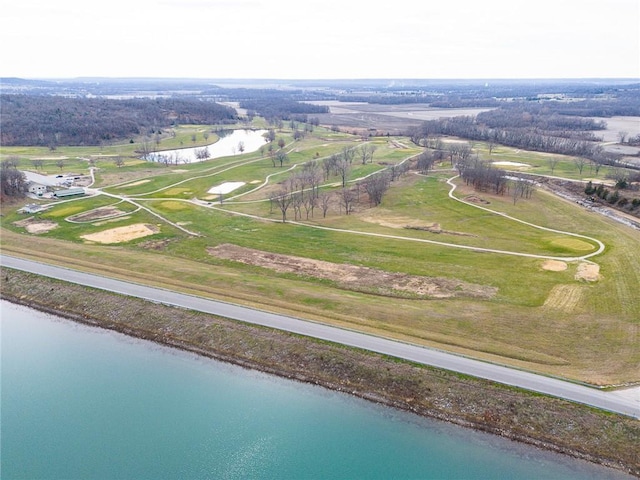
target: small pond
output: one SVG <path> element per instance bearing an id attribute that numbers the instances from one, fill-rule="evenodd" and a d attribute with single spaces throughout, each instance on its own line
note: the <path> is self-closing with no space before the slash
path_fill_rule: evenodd
<path id="1" fill-rule="evenodd" d="M 194 147 L 160 151 L 149 154 L 144 158 L 151 161 L 176 165 L 192 163 L 201 161 L 253 152 L 258 150 L 268 142 L 264 136 L 267 130 L 236 129 L 237 130 L 228 130 L 226 134 L 220 132 L 216 132 L 220 137 L 218 141 L 212 144 L 205 146 Z"/>

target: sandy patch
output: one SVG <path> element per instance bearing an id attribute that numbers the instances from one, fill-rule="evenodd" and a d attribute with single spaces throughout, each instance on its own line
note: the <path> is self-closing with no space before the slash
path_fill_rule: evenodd
<path id="1" fill-rule="evenodd" d="M 558 285 L 554 286 L 544 303 L 544 307 L 551 308 L 567 312 L 573 311 L 580 303 L 582 299 L 582 288 L 578 285 L 565 285 Z"/>
<path id="2" fill-rule="evenodd" d="M 577 268 L 577 271 L 575 275 L 575 280 L 583 280 L 592 282 L 600 280 L 600 276 L 599 272 L 600 268 L 598 264 L 584 263 L 580 263 Z"/>
<path id="3" fill-rule="evenodd" d="M 131 240 L 148 236 L 159 232 L 159 228 L 152 225 L 142 223 L 121 227 L 119 227 L 91 234 L 81 236 L 82 239 L 100 243 L 109 243 L 107 244 L 127 242 Z"/>
<path id="4" fill-rule="evenodd" d="M 335 281 L 341 288 L 373 294 L 400 297 L 444 298 L 459 297 L 492 298 L 497 292 L 497 288 L 472 284 L 453 279 L 411 275 L 346 264 L 341 264 L 273 253 L 226 244 L 206 249 L 208 253 L 218 258 L 231 260 L 272 270 L 279 273 L 292 273 L 302 276 Z"/>
<path id="5" fill-rule="evenodd" d="M 363 216 L 359 218 L 365 222 L 377 224 L 386 227 L 399 229 L 404 228 L 408 226 L 412 226 L 416 227 L 425 225 L 425 223 L 415 219 L 409 217 L 395 216 Z"/>
<path id="6" fill-rule="evenodd" d="M 552 260 L 546 260 L 542 265 L 542 269 L 550 271 L 564 271 L 568 268 L 566 263 L 562 261 Z"/>
<path id="7" fill-rule="evenodd" d="M 476 236 L 462 232 L 451 231 L 443 229 L 439 223 L 426 223 L 417 219 L 408 217 L 396 216 L 364 216 L 358 217 L 362 220 L 369 223 L 374 223 L 384 227 L 400 229 L 406 229 L 422 231 L 439 234 L 447 234 L 465 236 Z"/>
<path id="8" fill-rule="evenodd" d="M 54 229 L 58 227 L 58 223 L 48 220 L 44 220 L 38 219 L 34 217 L 31 217 L 24 220 L 14 222 L 14 225 L 24 228 L 28 233 L 35 234 L 40 234 L 45 233 Z"/>
<path id="9" fill-rule="evenodd" d="M 188 172 L 188 170 L 182 169 L 175 169 L 171 171 L 174 173 L 181 173 Z"/>
<path id="10" fill-rule="evenodd" d="M 260 180 L 254 180 L 248 183 L 253 184 L 259 184 L 263 182 Z"/>
<path id="11" fill-rule="evenodd" d="M 136 186 L 144 184 L 150 182 L 149 178 L 144 180 L 142 180 L 135 182 L 120 186 L 119 188 L 127 188 Z"/>
<path id="12" fill-rule="evenodd" d="M 523 163 L 514 162 L 510 161 L 495 161 L 497 162 L 492 162 L 493 165 L 498 166 L 504 166 L 523 167 L 530 167 L 531 165 Z"/>

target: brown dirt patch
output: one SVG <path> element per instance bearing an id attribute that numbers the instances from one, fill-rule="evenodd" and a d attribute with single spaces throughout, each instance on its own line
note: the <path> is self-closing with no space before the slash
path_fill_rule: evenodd
<path id="1" fill-rule="evenodd" d="M 367 216 L 360 216 L 359 218 L 364 221 L 370 223 L 374 223 L 387 228 L 406 229 L 422 231 L 439 234 L 447 234 L 463 236 L 477 236 L 469 233 L 446 230 L 442 228 L 441 224 L 437 223 L 432 223 L 426 224 L 422 221 L 418 219 L 408 217 L 388 215 L 371 215 Z"/>
<path id="2" fill-rule="evenodd" d="M 466 196 L 465 195 L 464 200 L 471 203 L 487 205 L 492 203 L 474 194 L 470 195 Z"/>
<path id="3" fill-rule="evenodd" d="M 472 284 L 452 279 L 411 275 L 391 272 L 365 267 L 315 260 L 307 258 L 278 254 L 227 244 L 223 244 L 216 247 L 207 248 L 208 253 L 216 257 L 270 269 L 279 273 L 289 273 L 337 282 L 340 287 L 350 290 L 400 297 L 437 298 L 463 297 L 490 298 L 496 294 L 497 288 Z"/>
<path id="4" fill-rule="evenodd" d="M 45 220 L 39 219 L 35 217 L 30 217 L 26 219 L 12 223 L 16 226 L 24 228 L 28 233 L 35 234 L 40 234 L 45 233 L 54 229 L 58 227 L 58 223 L 49 220 Z"/>
<path id="5" fill-rule="evenodd" d="M 566 263 L 562 261 L 552 260 L 546 260 L 542 265 L 542 269 L 550 271 L 564 271 L 568 268 Z"/>
<path id="6" fill-rule="evenodd" d="M 153 225 L 145 224 L 141 224 L 141 223 L 122 227 L 119 227 L 91 234 L 81 236 L 83 239 L 95 242 L 112 244 L 113 243 L 120 243 L 147 236 L 152 235 L 159 232 L 159 228 Z"/>
<path id="7" fill-rule="evenodd" d="M 601 278 L 599 272 L 600 268 L 599 265 L 595 264 L 587 263 L 582 263 L 578 265 L 576 274 L 575 275 L 575 280 L 583 280 L 591 282 L 597 281 Z"/>
<path id="8" fill-rule="evenodd" d="M 103 219 L 127 213 L 112 206 L 107 206 L 98 208 L 69 217 L 68 220 L 75 222 L 91 222 L 91 221 Z"/>

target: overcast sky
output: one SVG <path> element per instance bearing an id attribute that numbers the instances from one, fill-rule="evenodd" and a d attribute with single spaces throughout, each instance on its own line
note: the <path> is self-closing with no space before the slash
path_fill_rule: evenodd
<path id="1" fill-rule="evenodd" d="M 141 77 L 250 78 L 302 79 L 307 78 L 636 78 L 640 77 L 640 0 L 623 0 L 303 0 L 0 0 L 0 76 L 31 78 L 67 78 L 81 76 Z"/>

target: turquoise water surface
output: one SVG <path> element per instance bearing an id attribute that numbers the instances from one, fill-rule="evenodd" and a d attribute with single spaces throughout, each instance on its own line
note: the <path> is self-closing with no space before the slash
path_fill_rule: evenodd
<path id="1" fill-rule="evenodd" d="M 236 367 L 100 329 L 85 326 L 2 301 L 1 306 L 1 479 L 244 479 L 249 478 L 272 479 L 580 479 L 631 478 L 621 473 L 453 425 L 421 418 L 324 389 Z"/>

